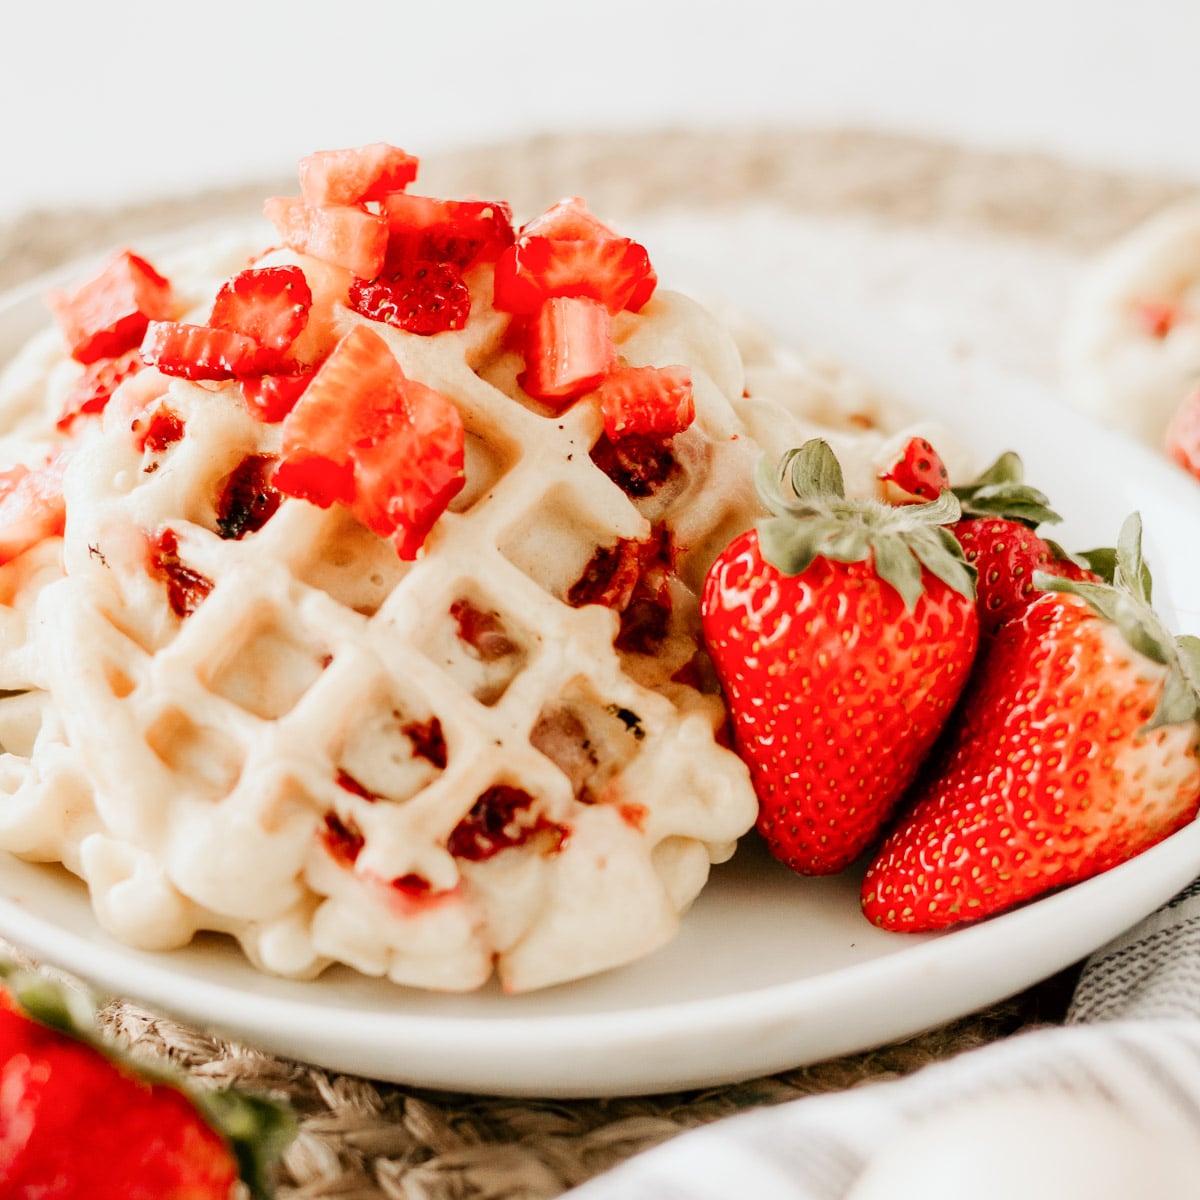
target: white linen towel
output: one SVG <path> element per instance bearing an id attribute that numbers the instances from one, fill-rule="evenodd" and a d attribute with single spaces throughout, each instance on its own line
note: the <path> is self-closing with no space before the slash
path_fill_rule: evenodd
<path id="1" fill-rule="evenodd" d="M 894 1080 L 747 1112 L 682 1135 L 569 1192 L 571 1200 L 945 1200 L 987 1200 L 1019 1194 L 1022 1200 L 1119 1200 L 1178 1200 L 1200 1196 L 1200 884 L 1199 880 L 1160 910 L 1093 955 L 1083 967 L 1064 1026 L 1021 1033 Z"/>

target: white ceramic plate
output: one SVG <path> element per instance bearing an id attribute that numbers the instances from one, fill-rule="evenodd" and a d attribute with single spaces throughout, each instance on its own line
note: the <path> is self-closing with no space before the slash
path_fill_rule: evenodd
<path id="1" fill-rule="evenodd" d="M 1200 872 L 1200 824 L 1108 874 L 971 928 L 932 936 L 889 935 L 868 925 L 858 911 L 856 876 L 802 881 L 771 861 L 751 839 L 711 880 L 673 944 L 639 963 L 597 978 L 526 996 L 507 997 L 492 989 L 466 996 L 431 996 L 335 969 L 313 983 L 295 983 L 262 976 L 247 965 L 232 943 L 210 937 L 169 955 L 138 953 L 112 941 L 96 927 L 82 887 L 63 871 L 0 857 L 0 934 L 109 991 L 276 1053 L 367 1076 L 439 1088 L 548 1097 L 665 1091 L 747 1078 L 875 1045 L 931 1027 L 1008 996 L 1080 959 L 1157 907 Z M 773 297 L 755 290 L 765 315 L 795 313 L 797 335 L 815 336 L 975 442 L 984 456 L 1014 446 L 1068 518 L 1060 539 L 1077 549 L 1111 541 L 1126 512 L 1141 510 L 1160 591 L 1182 629 L 1200 630 L 1200 488 L 1156 456 L 1109 435 L 1060 406 L 1045 388 L 870 320 L 856 307 L 837 312 L 805 285 L 776 278 Z M 44 320 L 34 288 L 0 306 L 0 357 Z M 721 274 L 721 262 L 708 257 L 705 270 Z"/>

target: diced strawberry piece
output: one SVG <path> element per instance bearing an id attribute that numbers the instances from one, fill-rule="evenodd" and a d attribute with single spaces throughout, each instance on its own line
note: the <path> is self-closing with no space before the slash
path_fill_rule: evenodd
<path id="1" fill-rule="evenodd" d="M 1155 339 L 1162 340 L 1168 336 L 1180 321 L 1182 314 L 1180 305 L 1167 301 L 1143 300 L 1135 300 L 1131 307 L 1135 323 L 1142 332 Z"/>
<path id="2" fill-rule="evenodd" d="M 605 435 L 613 441 L 632 436 L 669 437 L 686 429 L 694 421 L 695 411 L 690 372 L 687 366 L 618 368 L 603 381 L 595 392 L 603 415 Z"/>
<path id="3" fill-rule="evenodd" d="M 143 413 L 134 421 L 132 429 L 135 436 L 135 443 L 140 451 L 154 455 L 161 454 L 172 445 L 181 440 L 185 432 L 185 424 L 179 414 L 165 404 L 159 402 Z"/>
<path id="4" fill-rule="evenodd" d="M 234 331 L 178 322 L 150 322 L 141 349 L 141 356 L 146 364 L 157 367 L 162 373 L 191 380 L 225 380 L 261 374 L 265 365 L 263 353 L 256 341 Z"/>
<path id="5" fill-rule="evenodd" d="M 463 270 L 476 260 L 492 260 L 514 241 L 510 208 L 501 202 L 447 200 L 398 193 L 385 198 L 381 207 L 389 227 L 387 271 L 398 269 L 413 260 L 451 262 Z"/>
<path id="6" fill-rule="evenodd" d="M 374 405 L 387 403 L 398 393 L 404 378 L 397 361 L 379 336 L 360 325 L 343 338 L 326 359 L 283 422 L 281 456 L 273 481 L 280 491 L 326 508 L 334 502 L 351 503 L 354 497 L 353 446 L 370 441 L 377 433 L 379 422 Z"/>
<path id="7" fill-rule="evenodd" d="M 216 505 L 217 529 L 221 538 L 237 540 L 262 528 L 277 510 L 283 498 L 274 486 L 271 478 L 275 459 L 267 455 L 253 455 L 245 458 L 233 472 L 222 482 Z"/>
<path id="8" fill-rule="evenodd" d="M 364 316 L 412 333 L 425 336 L 463 328 L 470 313 L 471 296 L 458 268 L 451 262 L 416 261 L 385 279 L 372 281 L 357 279 L 350 286 L 348 299 L 351 307 Z"/>
<path id="9" fill-rule="evenodd" d="M 293 265 L 244 270 L 226 282 L 217 294 L 209 320 L 210 327 L 232 331 L 252 339 L 267 351 L 280 356 L 289 348 L 305 327 L 312 302 L 312 294 L 302 269 Z"/>
<path id="10" fill-rule="evenodd" d="M 150 573 L 166 585 L 168 600 L 173 612 L 182 619 L 193 614 L 212 590 L 213 584 L 211 580 L 183 562 L 179 554 L 179 540 L 176 531 L 168 527 L 162 527 L 149 542 L 148 548 Z"/>
<path id="11" fill-rule="evenodd" d="M 413 558 L 432 526 L 463 484 L 464 429 L 457 407 L 440 393 L 406 378 L 386 343 L 366 326 L 356 326 L 335 348 L 283 424 L 281 459 L 272 481 L 280 491 L 326 507 L 335 501 L 346 504 L 366 526 L 381 536 L 392 537 L 402 557 Z"/>
<path id="12" fill-rule="evenodd" d="M 245 378 L 241 383 L 243 398 L 251 414 L 264 423 L 278 423 L 290 412 L 313 378 L 313 371 L 303 371 L 289 374 L 267 374 L 260 377 Z"/>
<path id="13" fill-rule="evenodd" d="M 614 315 L 637 300 L 644 304 L 653 288 L 654 275 L 645 248 L 629 239 L 579 240 L 554 239 L 535 236 L 524 238 L 502 253 L 496 263 L 494 305 L 499 311 L 532 316 L 546 299 L 557 296 L 585 297 L 602 302 Z"/>
<path id="14" fill-rule="evenodd" d="M 404 411 L 390 416 L 386 429 L 373 444 L 357 448 L 354 455 L 357 497 L 351 508 L 360 521 L 378 535 L 391 537 L 402 560 L 413 560 L 435 523 L 464 484 L 464 428 L 458 408 L 440 393 L 416 381 L 404 381 Z"/>
<path id="15" fill-rule="evenodd" d="M 60 322 L 72 356 L 81 363 L 88 364 L 103 358 L 115 358 L 139 346 L 149 321 L 166 319 L 173 315 L 174 303 L 170 283 L 143 259 L 126 250 L 112 258 L 99 275 L 70 294 L 55 291 L 46 300 Z"/>
<path id="16" fill-rule="evenodd" d="M 521 240 L 533 236 L 564 240 L 603 240 L 617 238 L 616 233 L 589 211 L 581 197 L 568 197 L 559 201 L 543 213 L 526 223 L 521 229 Z"/>
<path id="17" fill-rule="evenodd" d="M 78 417 L 103 412 L 116 388 L 126 379 L 137 373 L 144 365 L 139 349 L 135 348 L 115 358 L 99 359 L 87 365 L 65 399 L 62 410 L 55 427 L 64 432 L 68 431 Z"/>
<path id="18" fill-rule="evenodd" d="M 936 500 L 942 491 L 950 486 L 948 472 L 941 457 L 928 440 L 919 436 L 908 439 L 894 462 L 879 473 L 879 479 L 897 489 L 900 494 L 898 502 L 912 502 L 913 498 L 929 501 Z"/>
<path id="19" fill-rule="evenodd" d="M 347 269 L 356 276 L 368 279 L 375 278 L 383 267 L 387 248 L 388 226 L 383 219 L 360 208 L 342 205 L 313 205 L 295 197 L 274 197 L 265 201 L 264 214 L 272 221 L 285 245 L 291 249 Z"/>
<path id="20" fill-rule="evenodd" d="M 1170 420 L 1166 433 L 1164 447 L 1169 458 L 1200 480 L 1200 389 L 1192 389 L 1183 399 Z"/>
<path id="21" fill-rule="evenodd" d="M 66 462 L 64 455 L 33 469 L 24 465 L 18 465 L 0 472 L 0 563 L 6 563 L 48 538 L 61 535 L 65 527 L 65 502 L 62 490 L 62 477 Z"/>
<path id="22" fill-rule="evenodd" d="M 396 147 L 380 142 L 349 149 L 316 152 L 300 159 L 298 166 L 299 181 L 304 200 L 313 205 L 348 205 L 382 199 L 390 193 L 400 192 L 417 177 L 419 159 Z"/>
<path id="23" fill-rule="evenodd" d="M 571 297 L 555 297 L 545 302 L 529 325 L 525 354 L 526 368 L 518 380 L 529 395 L 561 407 L 563 402 L 595 387 L 616 365 L 616 350 L 611 337 L 611 317 L 604 305 L 594 300 Z"/>

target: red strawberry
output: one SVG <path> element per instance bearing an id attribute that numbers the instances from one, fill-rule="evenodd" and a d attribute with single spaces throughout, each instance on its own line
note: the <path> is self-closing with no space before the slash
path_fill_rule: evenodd
<path id="1" fill-rule="evenodd" d="M 367 317 L 409 332 L 425 336 L 463 328 L 470 313 L 471 296 L 458 267 L 449 262 L 415 261 L 375 282 L 356 278 L 349 289 L 349 303 L 354 310 Z"/>
<path id="2" fill-rule="evenodd" d="M 1164 447 L 1169 458 L 1196 478 L 1200 478 L 1200 388 L 1195 388 L 1186 395 L 1173 415 L 1166 432 Z"/>
<path id="3" fill-rule="evenodd" d="M 0 1193 L 7 1197 L 76 1200 L 228 1200 L 240 1178 L 257 1198 L 268 1196 L 270 1166 L 291 1136 L 291 1115 L 274 1103 L 230 1091 L 189 1094 L 182 1079 L 159 1068 L 151 1079 L 95 1040 L 90 1013 L 81 1012 L 82 1003 L 46 980 L 5 970 L 8 991 L 0 992 Z"/>
<path id="4" fill-rule="evenodd" d="M 345 205 L 314 205 L 293 197 L 272 197 L 265 202 L 264 214 L 275 226 L 284 244 L 291 249 L 346 269 L 356 276 L 367 279 L 374 279 L 383 267 L 387 248 L 388 229 L 384 219 L 361 208 Z"/>
<path id="5" fill-rule="evenodd" d="M 1036 585 L 1050 590 L 997 632 L 952 726 L 938 769 L 926 780 L 870 865 L 862 887 L 863 908 L 870 921 L 892 930 L 925 931 L 979 919 L 1055 889 L 1091 877 L 1144 850 L 1195 818 L 1200 802 L 1200 729 L 1194 680 L 1200 677 L 1200 638 L 1172 638 L 1150 607 L 1149 579 L 1140 555 L 1140 521 L 1134 516 L 1124 526 L 1116 558 L 1115 586 L 1037 576 Z"/>
<path id="6" fill-rule="evenodd" d="M 1088 569 L 1065 557 L 1059 549 L 1021 522 L 998 517 L 961 521 L 952 529 L 967 559 L 978 570 L 977 599 L 983 636 L 990 637 L 1004 624 L 1023 613 L 1039 594 L 1034 582 L 1035 571 L 1075 580 L 1099 578 Z"/>
<path id="7" fill-rule="evenodd" d="M 174 305 L 170 284 L 143 259 L 125 250 L 111 259 L 97 276 L 70 294 L 55 291 L 47 299 L 61 325 L 72 356 L 81 363 L 88 364 L 103 358 L 115 358 L 139 346 L 149 321 L 167 319 L 173 315 Z"/>
<path id="8" fill-rule="evenodd" d="M 282 420 L 292 409 L 312 379 L 313 371 L 298 371 L 294 373 L 278 374 L 267 374 L 260 377 L 249 377 L 241 381 L 242 394 L 247 407 L 253 416 L 266 423 L 276 423 Z"/>
<path id="9" fill-rule="evenodd" d="M 384 143 L 373 143 L 356 148 L 316 152 L 299 159 L 298 172 L 303 199 L 312 205 L 352 205 L 367 201 L 381 200 L 392 192 L 400 192 L 416 178 L 419 160 L 400 149 Z"/>
<path id="10" fill-rule="evenodd" d="M 260 374 L 271 359 L 253 338 L 228 330 L 177 322 L 156 322 L 150 323 L 141 347 L 141 356 L 146 364 L 154 366 L 164 374 L 194 380 L 225 380 Z"/>
<path id="11" fill-rule="evenodd" d="M 1067 556 L 1060 547 L 1036 534 L 1033 527 L 1062 519 L 1048 505 L 1046 496 L 1023 482 L 1023 466 L 1017 454 L 1008 451 L 972 483 L 953 489 L 961 504 L 964 518 L 951 529 L 962 546 L 966 559 L 977 569 L 977 596 L 982 636 L 989 637 L 1003 624 L 1021 614 L 1037 596 L 1033 575 L 1037 571 L 1068 579 L 1097 581 L 1099 576 Z"/>
<path id="12" fill-rule="evenodd" d="M 381 209 L 389 228 L 386 272 L 402 268 L 408 263 L 417 260 L 452 263 L 463 271 L 476 260 L 492 260 L 515 240 L 508 205 L 498 202 L 471 200 L 451 200 L 395 193 L 384 200 Z"/>
<path id="13" fill-rule="evenodd" d="M 406 377 L 386 343 L 365 325 L 358 325 L 337 345 L 283 422 L 281 456 L 272 481 L 279 491 L 325 507 L 341 502 L 378 535 L 392 537 L 402 558 L 413 558 L 433 525 L 463 485 L 465 431 L 457 407 L 438 392 Z"/>
<path id="14" fill-rule="evenodd" d="M 894 503 L 910 502 L 915 499 L 924 500 L 936 500 L 943 489 L 950 487 L 948 472 L 941 457 L 928 440 L 921 437 L 908 438 L 892 464 L 879 472 L 879 479 L 898 493 L 893 497 L 885 486 L 885 498 Z"/>
<path id="15" fill-rule="evenodd" d="M 896 507 L 845 498 L 840 467 L 827 444 L 816 440 L 785 456 L 775 479 L 760 470 L 760 493 L 774 515 L 736 539 L 722 552 L 707 576 L 701 601 L 705 640 L 730 707 L 738 750 L 748 765 L 760 804 L 758 826 L 773 854 L 802 874 L 835 873 L 857 858 L 876 834 L 913 778 L 948 717 L 966 681 L 975 654 L 978 630 L 971 571 L 944 525 L 958 516 L 958 502 L 948 492 L 932 504 Z"/>
<path id="16" fill-rule="evenodd" d="M 557 297 L 546 301 L 531 320 L 526 333 L 525 360 L 526 368 L 518 380 L 528 394 L 560 408 L 569 400 L 595 387 L 616 366 L 617 354 L 611 335 L 611 316 L 600 302 L 581 298 Z"/>
<path id="17" fill-rule="evenodd" d="M 663 367 L 621 367 L 607 376 L 594 393 L 602 412 L 605 434 L 611 441 L 639 437 L 668 438 L 686 429 L 694 421 L 695 411 L 690 371 L 686 366 L 675 365 Z"/>
<path id="18" fill-rule="evenodd" d="M 87 366 L 66 397 L 55 427 L 67 433 L 78 417 L 102 412 L 117 387 L 126 379 L 137 373 L 144 365 L 139 349 L 135 348 L 117 357 L 98 359 Z"/>
<path id="19" fill-rule="evenodd" d="M 585 297 L 601 302 L 614 314 L 626 308 L 640 308 L 652 292 L 654 275 L 644 246 L 625 238 L 583 239 L 556 239 L 536 236 L 524 237 L 502 253 L 496 262 L 494 305 L 500 311 L 528 315 L 534 314 L 546 299 L 557 296 Z"/>
<path id="20" fill-rule="evenodd" d="M 547 210 L 521 227 L 521 238 L 536 236 L 564 240 L 602 240 L 616 238 L 617 234 L 587 209 L 586 204 L 581 197 L 567 197 L 554 204 Z"/>
<path id="21" fill-rule="evenodd" d="M 312 294 L 303 272 L 298 266 L 289 265 L 245 270 L 226 282 L 217 294 L 208 323 L 212 328 L 228 330 L 252 339 L 273 357 L 281 358 L 305 327 L 312 302 Z"/>
<path id="22" fill-rule="evenodd" d="M 5 563 L 48 538 L 61 535 L 65 527 L 65 501 L 62 488 L 62 476 L 66 463 L 65 455 L 61 456 L 45 464 L 34 468 L 18 465 L 0 472 L 0 564 Z"/>

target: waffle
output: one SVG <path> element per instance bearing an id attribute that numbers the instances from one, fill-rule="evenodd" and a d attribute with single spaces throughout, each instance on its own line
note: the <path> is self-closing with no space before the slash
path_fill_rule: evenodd
<path id="1" fill-rule="evenodd" d="M 497 973 L 505 990 L 522 991 L 578 978 L 637 959 L 666 943 L 710 874 L 753 823 L 756 806 L 745 767 L 724 742 L 725 709 L 700 643 L 697 592 L 714 555 L 758 514 L 750 478 L 763 441 L 823 427 L 855 453 L 865 481 L 884 438 L 876 413 L 829 368 L 785 362 L 745 338 L 749 372 L 733 336 L 694 301 L 661 288 L 641 311 L 615 317 L 612 337 L 627 364 L 689 364 L 697 413 L 649 484 L 600 459 L 602 416 L 586 401 L 554 414 L 525 393 L 485 272 L 472 279 L 472 313 L 464 328 L 425 338 L 370 321 L 407 374 L 454 401 L 466 428 L 466 484 L 410 563 L 337 504 L 326 509 L 286 496 L 257 528 L 231 531 L 224 498 L 279 452 L 279 427 L 252 418 L 234 384 L 191 383 L 146 369 L 124 384 L 74 448 L 65 472 L 66 530 L 0 567 L 0 848 L 29 859 L 62 863 L 85 881 L 100 925 L 120 941 L 153 951 L 182 946 L 202 929 L 231 935 L 263 971 L 305 979 L 336 963 L 422 989 L 473 990 Z M 61 444 L 53 421 L 78 370 L 48 334 L 11 363 L 0 387 L 0 465 L 32 461 Z M 335 340 L 366 319 L 346 308 L 344 275 L 307 256 L 277 249 L 258 265 L 299 264 L 315 294 L 306 336 Z M 203 316 L 227 268 L 247 261 L 241 245 L 223 244 L 164 267 Z M 654 586 L 622 605 L 595 602 L 594 585 L 632 545 Z M 177 437 L 146 438 L 147 411 L 173 413 Z"/>

